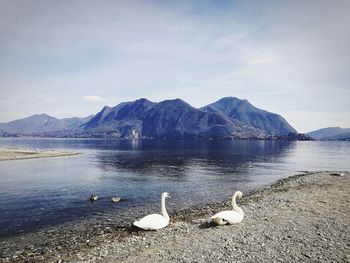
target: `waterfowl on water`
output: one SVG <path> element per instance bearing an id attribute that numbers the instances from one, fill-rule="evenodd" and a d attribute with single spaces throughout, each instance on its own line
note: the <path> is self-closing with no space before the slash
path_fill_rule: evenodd
<path id="1" fill-rule="evenodd" d="M 139 220 L 134 222 L 133 225 L 141 229 L 146 230 L 158 230 L 165 227 L 169 224 L 170 219 L 165 207 L 165 198 L 170 198 L 169 194 L 167 192 L 163 192 L 161 196 L 161 208 L 162 214 L 154 214 L 148 215 Z"/>
<path id="2" fill-rule="evenodd" d="M 243 193 L 239 191 L 238 191 L 236 192 L 235 192 L 232 198 L 232 202 L 233 210 L 223 211 L 220 212 L 211 217 L 211 222 L 216 223 L 214 224 L 218 225 L 234 224 L 242 222 L 244 217 L 244 213 L 242 209 L 236 205 L 236 199 L 237 195 L 240 199 L 243 195 Z"/>
<path id="3" fill-rule="evenodd" d="M 115 203 L 119 202 L 121 199 L 121 197 L 112 197 L 111 201 Z"/>
<path id="4" fill-rule="evenodd" d="M 98 196 L 96 195 L 91 195 L 90 197 L 90 201 L 96 201 L 98 198 Z"/>

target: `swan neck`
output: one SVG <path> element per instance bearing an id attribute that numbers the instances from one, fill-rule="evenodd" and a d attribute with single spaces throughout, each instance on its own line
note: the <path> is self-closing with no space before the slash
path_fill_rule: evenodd
<path id="1" fill-rule="evenodd" d="M 236 203 L 237 193 L 235 193 L 232 198 L 232 202 L 233 210 L 238 212 L 243 213 L 243 210 L 239 207 L 238 207 Z"/>
<path id="2" fill-rule="evenodd" d="M 166 210 L 165 205 L 165 196 L 162 196 L 161 199 L 161 210 L 162 214 L 164 217 L 169 219 L 169 216 Z"/>

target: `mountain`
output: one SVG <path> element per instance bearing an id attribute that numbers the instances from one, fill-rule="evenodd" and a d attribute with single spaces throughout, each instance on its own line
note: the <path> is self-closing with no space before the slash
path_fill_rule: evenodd
<path id="1" fill-rule="evenodd" d="M 58 119 L 45 114 L 36 115 L 7 123 L 0 123 L 0 137 L 13 136 L 71 137 L 100 138 L 194 138 L 219 139 L 267 139 L 276 140 L 280 139 L 293 140 L 307 140 L 308 136 L 301 136 L 279 115 L 256 108 L 246 100 L 242 100 L 232 97 L 227 97 L 200 109 L 193 107 L 181 99 L 167 100 L 156 103 L 143 98 L 135 101 L 121 103 L 113 107 L 106 106 L 95 115 L 84 118 L 74 118 Z"/>
<path id="2" fill-rule="evenodd" d="M 131 102 L 122 103 L 112 108 L 105 107 L 86 123 L 74 131 L 75 136 L 109 137 L 124 138 L 221 138 L 248 138 L 252 137 L 261 138 L 265 136 L 264 132 L 231 119 L 217 113 L 209 112 L 195 108 L 180 99 L 171 100 L 167 100 L 157 103 L 152 102 L 146 99 L 141 99 Z"/>
<path id="3" fill-rule="evenodd" d="M 70 130 L 78 127 L 89 120 L 93 116 L 89 116 L 84 118 L 78 118 L 76 117 L 72 118 L 58 119 L 54 117 L 50 116 L 46 114 L 37 114 L 35 115 L 6 123 L 0 123 L 0 131 L 4 134 L 29 135 L 42 135 L 64 130 Z"/>
<path id="4" fill-rule="evenodd" d="M 139 124 L 141 120 L 144 116 L 148 109 L 152 107 L 156 104 L 146 99 L 140 99 L 133 102 L 125 102 L 121 103 L 114 107 L 110 107 L 106 106 L 98 113 L 85 124 L 81 127 L 86 131 L 103 131 L 107 132 L 112 131 L 118 126 L 131 126 Z"/>
<path id="5" fill-rule="evenodd" d="M 318 140 L 345 140 L 350 141 L 350 128 L 330 127 L 326 128 L 324 128 L 307 133 L 306 134 L 311 137 Z"/>
<path id="6" fill-rule="evenodd" d="M 222 114 L 234 120 L 239 121 L 247 125 L 264 131 L 270 135 L 285 135 L 291 133 L 297 133 L 297 131 L 280 115 L 256 108 L 246 100 L 242 100 L 235 97 L 225 97 L 200 109 L 210 112 L 214 112 Z"/>

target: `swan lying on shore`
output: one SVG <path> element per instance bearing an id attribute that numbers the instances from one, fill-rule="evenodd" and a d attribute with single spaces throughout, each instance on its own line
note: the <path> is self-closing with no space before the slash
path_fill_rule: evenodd
<path id="1" fill-rule="evenodd" d="M 161 209 L 162 215 L 158 214 L 154 214 L 148 215 L 139 220 L 134 222 L 133 225 L 141 229 L 146 230 L 158 230 L 165 227 L 169 224 L 170 219 L 165 207 L 165 198 L 170 198 L 169 194 L 167 192 L 163 192 L 161 196 Z"/>
<path id="2" fill-rule="evenodd" d="M 222 211 L 218 213 L 211 217 L 211 221 L 216 224 L 219 225 L 234 224 L 239 223 L 243 220 L 244 216 L 244 212 L 241 208 L 237 206 L 236 201 L 236 199 L 237 195 L 240 199 L 243 195 L 243 193 L 239 191 L 235 192 L 232 198 L 232 202 L 233 210 L 227 211 Z"/>

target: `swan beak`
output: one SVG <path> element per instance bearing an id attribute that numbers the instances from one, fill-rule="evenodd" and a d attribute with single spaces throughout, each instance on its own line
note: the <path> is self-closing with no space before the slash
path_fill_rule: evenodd
<path id="1" fill-rule="evenodd" d="M 171 198 L 171 196 L 169 195 L 166 197 Z"/>

